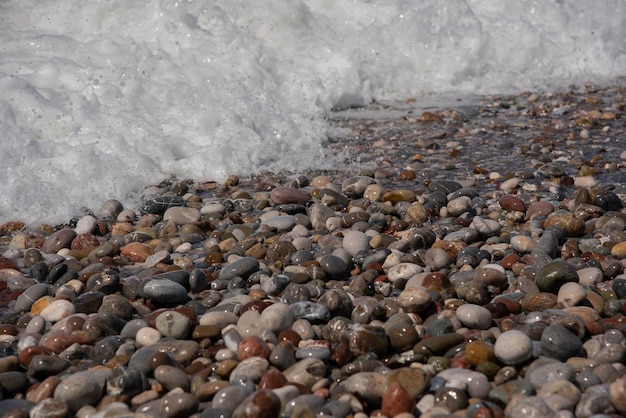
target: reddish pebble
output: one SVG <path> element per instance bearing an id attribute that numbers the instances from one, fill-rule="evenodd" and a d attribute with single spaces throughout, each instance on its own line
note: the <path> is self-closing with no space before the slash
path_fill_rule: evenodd
<path id="1" fill-rule="evenodd" d="M 279 343 L 283 341 L 288 341 L 292 343 L 294 347 L 297 347 L 302 338 L 301 338 L 299 334 L 294 331 L 290 329 L 286 329 L 282 331 L 281 331 L 279 335 L 278 336 L 278 341 Z"/>
<path id="2" fill-rule="evenodd" d="M 126 257 L 135 262 L 141 263 L 145 261 L 150 255 L 153 255 L 153 249 L 149 246 L 145 244 L 137 242 L 132 242 L 124 246 L 121 250 L 121 255 Z"/>
<path id="3" fill-rule="evenodd" d="M 0 257 L 0 270 L 4 269 L 8 269 L 19 270 L 18 266 L 15 262 L 8 258 L 4 257 Z"/>
<path id="4" fill-rule="evenodd" d="M 407 412 L 411 412 L 415 403 L 413 398 L 409 394 L 398 382 L 395 382 L 389 386 L 384 395 L 381 408 L 382 414 L 388 417 L 393 417 L 401 413 Z"/>
<path id="5" fill-rule="evenodd" d="M 88 256 L 90 252 L 100 245 L 98 239 L 93 235 L 89 233 L 83 233 L 75 237 L 71 243 L 70 248 L 72 251 L 72 255 L 79 260 L 83 258 Z"/>
<path id="6" fill-rule="evenodd" d="M 284 386 L 288 381 L 282 372 L 277 369 L 272 367 L 266 370 L 258 384 L 258 390 L 267 389 L 274 389 L 279 388 Z"/>
<path id="7" fill-rule="evenodd" d="M 62 229 L 51 234 L 42 244 L 41 249 L 44 253 L 55 253 L 64 248 L 69 248 L 72 241 L 76 235 L 75 231 L 71 229 Z"/>
<path id="8" fill-rule="evenodd" d="M 526 212 L 526 220 L 530 219 L 534 216 L 546 216 L 554 211 L 554 206 L 548 202 L 542 201 L 538 201 L 540 202 L 535 202 L 531 204 L 528 208 Z"/>
<path id="9" fill-rule="evenodd" d="M 48 350 L 40 346 L 33 345 L 27 347 L 20 351 L 18 357 L 18 361 L 21 366 L 28 369 L 31 361 L 35 356 L 40 355 L 47 355 L 51 353 Z"/>
<path id="10" fill-rule="evenodd" d="M 238 350 L 238 359 L 241 361 L 251 357 L 258 357 L 267 358 L 271 351 L 268 345 L 262 340 L 258 337 L 254 336 L 250 336 L 245 338 L 240 342 Z"/>
<path id="11" fill-rule="evenodd" d="M 57 386 L 61 381 L 60 377 L 56 375 L 48 377 L 40 383 L 36 383 L 29 387 L 26 394 L 26 399 L 37 404 L 45 399 L 52 397 Z"/>
<path id="12" fill-rule="evenodd" d="M 524 202 L 520 199 L 514 196 L 510 195 L 506 195 L 499 198 L 499 203 L 502 209 L 509 210 L 524 212 L 526 211 L 526 206 Z"/>
<path id="13" fill-rule="evenodd" d="M 311 200 L 311 194 L 306 190 L 284 187 L 276 187 L 271 192 L 271 199 L 274 204 L 287 204 L 289 203 L 304 204 L 310 200 Z"/>
<path id="14" fill-rule="evenodd" d="M 233 413 L 232 418 L 277 418 L 280 416 L 281 406 L 281 402 L 277 395 L 270 390 L 264 389 L 249 395 Z"/>

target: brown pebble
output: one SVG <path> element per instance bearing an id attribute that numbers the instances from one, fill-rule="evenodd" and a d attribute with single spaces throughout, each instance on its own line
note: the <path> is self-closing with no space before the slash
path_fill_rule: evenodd
<path id="1" fill-rule="evenodd" d="M 499 203 L 502 209 L 522 212 L 526 212 L 526 206 L 524 202 L 520 199 L 514 196 L 510 195 L 506 195 L 499 198 Z"/>

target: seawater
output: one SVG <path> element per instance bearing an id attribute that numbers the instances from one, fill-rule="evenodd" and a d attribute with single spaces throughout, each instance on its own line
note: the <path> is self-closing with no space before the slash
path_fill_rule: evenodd
<path id="1" fill-rule="evenodd" d="M 500 2 L 489 0 L 358 0 L 346 1 L 324 0 L 186 0 L 2 0 L 0 10 L 0 221 L 19 219 L 29 222 L 61 222 L 81 213 L 81 207 L 96 209 L 105 199 L 116 198 L 129 207 L 135 206 L 144 187 L 169 176 L 220 181 L 230 174 L 247 175 L 266 170 L 328 168 L 337 163 L 322 146 L 329 130 L 324 118 L 332 109 L 361 106 L 375 100 L 401 100 L 437 96 L 508 93 L 531 89 L 561 88 L 573 83 L 607 82 L 626 73 L 626 1 L 608 0 L 591 3 L 587 0 L 520 0 Z"/>

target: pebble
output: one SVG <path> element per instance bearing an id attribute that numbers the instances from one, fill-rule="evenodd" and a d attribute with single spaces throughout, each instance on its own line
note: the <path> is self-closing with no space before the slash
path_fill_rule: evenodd
<path id="1" fill-rule="evenodd" d="M 384 145 L 358 153 L 369 165 L 352 174 L 348 164 L 325 175 L 267 174 L 248 179 L 231 177 L 224 185 L 169 179 L 148 188 L 136 209 L 112 199 L 95 210 L 59 226 L 7 223 L 0 225 L 0 363 L 1 411 L 20 410 L 21 416 L 302 416 L 446 416 L 624 416 L 624 361 L 626 357 L 622 301 L 626 298 L 623 165 L 611 136 L 623 130 L 617 90 L 598 86 L 598 98 L 583 89 L 562 94 L 490 97 L 463 110 L 451 109 L 406 116 L 398 126 L 384 122 Z M 366 118 L 333 120 L 347 136 L 359 131 L 358 143 L 381 132 L 382 121 Z M 484 139 L 468 132 L 483 132 L 496 139 L 507 122 L 520 129 L 507 129 L 510 146 L 483 153 Z M 534 114 L 543 111 L 539 103 L 568 106 L 568 112 L 552 112 L 550 127 Z M 576 115 L 599 115 L 580 132 Z M 557 130 L 563 141 L 549 142 L 548 128 Z M 584 147 L 571 147 L 572 139 L 584 139 Z M 356 138 L 337 141 L 351 148 Z"/>

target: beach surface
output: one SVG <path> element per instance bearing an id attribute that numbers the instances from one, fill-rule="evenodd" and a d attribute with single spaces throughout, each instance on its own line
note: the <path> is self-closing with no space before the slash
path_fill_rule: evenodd
<path id="1" fill-rule="evenodd" d="M 158 179 L 146 188 L 136 205 L 125 207 L 116 198 L 60 224 L 24 224 L 18 216 L 0 226 L 0 409 L 6 417 L 149 417 L 444 417 L 614 417 L 626 415 L 626 209 L 626 138 L 624 78 L 610 84 L 578 86 L 556 92 L 525 92 L 517 95 L 412 99 L 332 112 L 327 117 L 331 128 L 322 153 L 342 157 L 335 169 L 269 172 L 245 178 L 231 176 L 224 182 L 180 178 Z"/>

